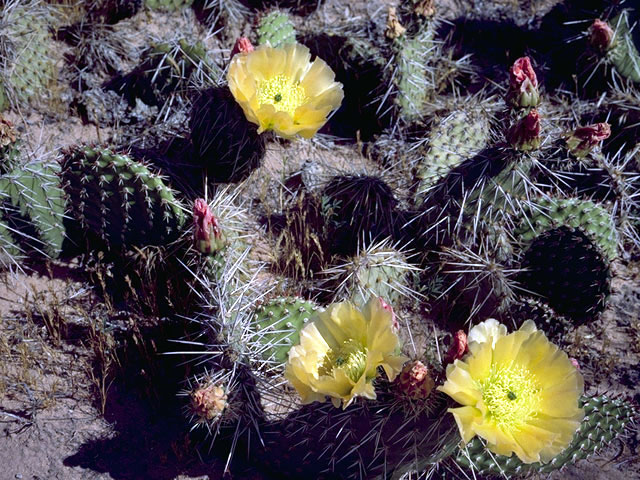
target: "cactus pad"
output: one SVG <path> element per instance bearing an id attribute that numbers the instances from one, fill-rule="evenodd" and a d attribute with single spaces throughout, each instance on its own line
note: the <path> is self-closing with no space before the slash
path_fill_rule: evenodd
<path id="1" fill-rule="evenodd" d="M 640 83 L 640 54 L 638 47 L 635 43 L 630 27 L 629 12 L 624 10 L 610 21 L 615 30 L 615 43 L 613 47 L 607 54 L 608 58 L 615 67 L 617 72 L 624 77 L 636 83 Z"/>
<path id="2" fill-rule="evenodd" d="M 343 264 L 334 266 L 320 273 L 324 277 L 323 288 L 332 295 L 331 301 L 351 300 L 356 305 L 364 306 L 371 296 L 381 297 L 387 302 L 395 307 L 403 297 L 415 297 L 415 293 L 408 286 L 408 275 L 417 268 L 406 262 L 405 256 L 399 251 L 382 243 L 362 250 L 357 256 L 351 258 Z"/>
<path id="3" fill-rule="evenodd" d="M 161 245 L 177 238 L 184 221 L 183 208 L 176 199 L 171 189 L 166 186 L 161 177 L 153 173 L 143 164 L 124 154 L 118 154 L 108 149 L 89 147 L 77 147 L 69 152 L 64 159 L 62 173 L 63 186 L 67 199 L 68 214 L 79 223 L 84 232 L 98 237 L 108 245 Z"/>
<path id="4" fill-rule="evenodd" d="M 7 255 L 17 255 L 34 251 L 56 259 L 61 251 L 65 233 L 63 222 L 64 216 L 64 201 L 63 194 L 58 185 L 55 166 L 35 163 L 21 166 L 0 178 L 0 210 L 2 214 L 0 240 L 1 248 Z"/>
<path id="5" fill-rule="evenodd" d="M 257 331 L 257 340 L 264 345 L 264 357 L 269 360 L 273 360 L 279 363 L 285 363 L 288 357 L 288 353 L 291 347 L 299 343 L 300 339 L 299 335 L 300 331 L 313 317 L 318 307 L 315 303 L 297 297 L 281 298 L 272 300 L 258 308 L 254 316 L 254 323 Z"/>
<path id="6" fill-rule="evenodd" d="M 559 313 L 567 316 L 576 321 L 587 321 L 603 310 L 610 291 L 610 263 L 600 250 L 582 231 L 563 226 L 546 232 L 537 237 L 525 253 L 522 265 L 524 269 L 519 279 L 526 289 L 547 299 L 549 304 Z"/>
<path id="7" fill-rule="evenodd" d="M 489 120 L 485 113 L 478 108 L 453 111 L 433 126 L 429 135 L 429 139 L 424 156 L 416 166 L 416 175 L 418 183 L 417 192 L 417 201 L 421 204 L 421 199 L 425 192 L 441 178 L 447 175 L 449 171 L 487 146 L 490 139 L 489 128 Z"/>
<path id="8" fill-rule="evenodd" d="M 288 14 L 279 10 L 273 10 L 261 18 L 257 29 L 258 37 L 258 44 L 263 45 L 268 43 L 275 48 L 280 48 L 287 44 L 296 42 L 296 33 L 295 28 Z"/>
<path id="9" fill-rule="evenodd" d="M 535 199 L 536 208 L 515 233 L 520 242 L 528 245 L 540 234 L 555 227 L 564 226 L 580 229 L 597 245 L 610 260 L 614 259 L 617 254 L 617 238 L 615 225 L 611 216 L 604 208 L 590 201 L 579 199 Z"/>

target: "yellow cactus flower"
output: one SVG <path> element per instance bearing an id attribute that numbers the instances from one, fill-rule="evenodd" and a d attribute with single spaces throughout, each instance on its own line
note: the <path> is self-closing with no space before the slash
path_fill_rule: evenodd
<path id="1" fill-rule="evenodd" d="M 248 120 L 258 126 L 258 133 L 270 130 L 286 138 L 292 138 L 298 135 L 309 139 L 326 123 L 328 115 L 339 107 L 343 98 L 342 84 L 334 81 L 335 74 L 324 61 L 318 58 L 310 63 L 311 55 L 308 48 L 299 44 L 289 44 L 281 48 L 274 48 L 268 45 L 263 45 L 248 53 L 234 55 L 227 76 L 228 84 L 232 94 L 243 110 Z"/>
<path id="2" fill-rule="evenodd" d="M 344 409 L 358 396 L 375 400 L 376 394 L 372 383 L 377 374 L 378 367 L 382 366 L 389 380 L 393 380 L 401 370 L 407 358 L 396 353 L 400 346 L 398 337 L 394 330 L 392 310 L 378 298 L 372 297 L 361 311 L 349 302 L 336 303 L 329 306 L 325 311 L 318 313 L 314 320 L 302 329 L 300 336 L 300 344 L 291 348 L 285 371 L 285 376 L 300 394 L 303 404 L 317 401 L 324 402 L 328 395 L 336 408 L 342 404 Z"/>
<path id="3" fill-rule="evenodd" d="M 568 446 L 585 413 L 577 404 L 584 388 L 582 376 L 565 353 L 547 339 L 543 332 L 538 330 L 532 321 L 526 321 L 518 331 L 506 335 L 506 328 L 492 320 L 475 327 L 469 332 L 469 354 L 448 366 L 446 373 L 447 380 L 439 389 L 464 406 L 448 409 L 454 416 L 464 443 L 469 442 L 476 434 L 486 440 L 488 449 L 500 455 L 510 456 L 514 452 L 524 463 L 547 462 L 560 453 Z"/>

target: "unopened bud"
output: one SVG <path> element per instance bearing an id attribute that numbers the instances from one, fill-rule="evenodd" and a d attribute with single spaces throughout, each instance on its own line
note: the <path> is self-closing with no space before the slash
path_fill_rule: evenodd
<path id="1" fill-rule="evenodd" d="M 541 143 L 540 132 L 540 120 L 539 115 L 536 109 L 533 109 L 523 118 L 514 125 L 512 127 L 507 134 L 507 139 L 514 148 L 523 151 L 528 151 L 538 149 Z"/>
<path id="2" fill-rule="evenodd" d="M 226 245 L 224 236 L 216 218 L 211 212 L 207 203 L 204 199 L 195 199 L 193 215 L 194 221 L 194 245 L 197 250 L 206 255 L 210 255 L 223 249 Z"/>
<path id="3" fill-rule="evenodd" d="M 421 361 L 414 361 L 406 364 L 396 381 L 396 387 L 399 393 L 404 396 L 414 400 L 419 400 L 428 398 L 435 386 L 435 382 L 428 368 Z"/>
<path id="4" fill-rule="evenodd" d="M 581 158 L 587 155 L 603 140 L 608 138 L 611 134 L 611 129 L 609 124 L 605 122 L 577 128 L 567 140 L 567 146 L 570 152 L 577 158 Z"/>
<path id="5" fill-rule="evenodd" d="M 457 359 L 460 359 L 467 353 L 468 349 L 468 342 L 466 333 L 462 330 L 458 330 L 453 336 L 453 340 L 451 345 L 446 355 L 445 360 L 445 364 L 452 363 Z"/>
<path id="6" fill-rule="evenodd" d="M 191 406 L 195 414 L 202 420 L 212 420 L 219 417 L 223 412 L 227 405 L 227 395 L 222 386 L 211 384 L 206 386 L 200 387 L 195 390 L 191 393 Z"/>
<path id="7" fill-rule="evenodd" d="M 436 11 L 434 4 L 435 0 L 419 0 L 417 4 L 414 6 L 414 10 L 415 14 L 423 16 L 429 18 L 434 16 Z"/>
<path id="8" fill-rule="evenodd" d="M 10 121 L 6 120 L 0 115 L 0 148 L 5 147 L 15 142 L 17 137 L 13 125 Z"/>
<path id="9" fill-rule="evenodd" d="M 578 362 L 575 358 L 571 357 L 569 357 L 569 359 L 572 365 L 578 370 L 580 370 L 580 367 Z"/>
<path id="10" fill-rule="evenodd" d="M 529 57 L 521 57 L 515 61 L 513 65 L 510 69 L 510 82 L 507 97 L 508 102 L 517 107 L 536 107 L 539 102 L 538 80 L 535 72 L 531 64 Z"/>
<path id="11" fill-rule="evenodd" d="M 406 28 L 402 26 L 397 16 L 396 7 L 390 6 L 388 10 L 387 29 L 386 27 L 385 35 L 390 39 L 395 39 L 401 36 L 406 32 Z"/>
<path id="12" fill-rule="evenodd" d="M 237 39 L 235 44 L 231 52 L 231 59 L 237 54 L 246 54 L 252 52 L 254 48 L 249 39 L 245 37 L 241 37 Z"/>
<path id="13" fill-rule="evenodd" d="M 591 26 L 589 31 L 590 35 L 590 42 L 592 46 L 602 51 L 607 51 L 612 47 L 614 32 L 612 28 L 605 22 L 597 18 Z"/>

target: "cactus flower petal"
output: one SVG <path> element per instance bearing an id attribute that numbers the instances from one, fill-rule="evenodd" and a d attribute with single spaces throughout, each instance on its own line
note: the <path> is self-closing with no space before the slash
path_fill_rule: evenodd
<path id="1" fill-rule="evenodd" d="M 447 410 L 453 414 L 463 439 L 466 443 L 477 435 L 485 440 L 490 451 L 502 455 L 511 456 L 514 452 L 523 463 L 548 462 L 568 446 L 584 415 L 584 411 L 579 406 L 579 400 L 584 388 L 582 377 L 565 353 L 549 342 L 543 332 L 539 331 L 531 321 L 526 321 L 518 331 L 506 335 L 506 329 L 494 320 L 489 320 L 470 331 L 470 353 L 447 367 L 447 381 L 438 388 L 463 406 Z"/>
<path id="2" fill-rule="evenodd" d="M 316 401 L 325 401 L 328 396 L 336 407 L 341 404 L 345 409 L 357 396 L 375 400 L 376 396 L 372 381 L 378 375 L 378 367 L 382 367 L 391 381 L 394 379 L 407 359 L 402 355 L 396 353 L 399 347 L 399 340 L 393 328 L 392 313 L 383 307 L 379 299 L 373 296 L 361 311 L 348 301 L 331 305 L 324 312 L 319 312 L 312 322 L 303 328 L 300 334 L 300 344 L 291 348 L 284 375 L 299 393 L 303 403 L 310 403 Z"/>
<path id="3" fill-rule="evenodd" d="M 325 62 L 317 57 L 312 63 L 309 48 L 299 44 L 288 44 L 281 48 L 274 48 L 269 45 L 263 45 L 245 54 L 233 56 L 227 77 L 231 93 L 242 108 L 248 120 L 257 125 L 259 133 L 271 130 L 284 138 L 292 138 L 298 135 L 309 139 L 325 124 L 330 113 L 339 107 L 344 95 L 341 83 L 335 82 L 335 74 Z"/>

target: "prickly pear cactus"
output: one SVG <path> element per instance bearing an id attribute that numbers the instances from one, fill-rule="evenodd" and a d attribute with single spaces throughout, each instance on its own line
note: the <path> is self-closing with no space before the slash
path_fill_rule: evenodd
<path id="1" fill-rule="evenodd" d="M 454 110 L 440 120 L 435 122 L 426 145 L 424 156 L 418 160 L 415 168 L 417 181 L 416 202 L 421 204 L 427 191 L 454 168 L 487 146 L 490 139 L 490 122 L 487 114 L 479 107 Z"/>
<path id="2" fill-rule="evenodd" d="M 415 34 L 404 34 L 395 40 L 394 45 L 396 51 L 397 73 L 396 85 L 397 93 L 395 101 L 399 109 L 399 117 L 409 124 L 421 117 L 426 103 L 434 95 L 434 87 L 431 72 L 426 66 L 430 55 L 435 47 L 433 28 L 426 24 Z"/>
<path id="3" fill-rule="evenodd" d="M 280 48 L 287 44 L 296 42 L 296 33 L 295 28 L 289 16 L 286 12 L 279 10 L 273 10 L 260 18 L 257 30 L 259 45 L 269 44 L 275 48 Z"/>
<path id="4" fill-rule="evenodd" d="M 629 10 L 624 10 L 610 21 L 615 30 L 615 38 L 613 47 L 608 51 L 607 56 L 610 62 L 614 65 L 617 72 L 622 76 L 636 83 L 640 83 L 640 52 L 632 34 L 630 27 Z"/>
<path id="5" fill-rule="evenodd" d="M 371 296 L 380 297 L 392 305 L 399 305 L 404 298 L 417 298 L 417 293 L 412 291 L 409 285 L 409 277 L 411 273 L 416 271 L 417 267 L 407 262 L 405 255 L 385 242 L 363 248 L 356 256 L 349 258 L 346 262 L 329 268 L 320 273 L 323 278 L 321 289 L 330 293 L 330 302 L 348 300 L 359 306 L 364 306 Z"/>
<path id="6" fill-rule="evenodd" d="M 175 197 L 173 191 L 165 185 L 161 177 L 142 164 L 125 154 L 118 154 L 107 148 L 86 146 L 74 148 L 66 154 L 62 164 L 61 179 L 67 202 L 67 214 L 78 222 L 85 234 L 96 236 L 107 245 L 120 246 L 147 245 L 160 245 L 176 239 L 179 235 L 185 220 L 182 206 Z"/>
<path id="7" fill-rule="evenodd" d="M 258 307 L 254 315 L 254 324 L 257 331 L 256 335 L 260 343 L 264 344 L 264 356 L 266 360 L 271 360 L 281 364 L 286 362 L 290 348 L 300 342 L 299 332 L 312 318 L 319 307 L 314 302 L 295 297 L 273 299 Z"/>
<path id="8" fill-rule="evenodd" d="M 539 235 L 548 230 L 562 226 L 577 228 L 584 232 L 602 251 L 611 260 L 617 256 L 618 241 L 614 221 L 605 208 L 590 201 L 579 199 L 567 199 L 541 198 L 534 201 L 536 210 L 523 220 L 521 227 L 515 232 L 518 239 L 523 245 L 528 245 Z"/>
<path id="9" fill-rule="evenodd" d="M 545 232 L 536 238 L 525 253 L 522 263 L 523 270 L 520 275 L 520 281 L 527 290 L 546 298 L 552 308 L 576 321 L 588 321 L 603 310 L 610 291 L 610 261 L 592 241 L 581 230 L 563 226 Z"/>
<path id="10" fill-rule="evenodd" d="M 499 475 L 505 478 L 519 477 L 533 472 L 547 474 L 572 464 L 579 460 L 588 458 L 600 450 L 608 447 L 611 441 L 623 433 L 628 425 L 637 419 L 638 412 L 635 406 L 623 400 L 611 398 L 605 395 L 581 398 L 581 405 L 584 409 L 585 416 L 579 429 L 574 435 L 573 441 L 565 450 L 550 461 L 544 464 L 538 463 L 526 464 L 519 460 L 517 456 L 506 457 L 488 452 L 481 440 L 476 437 L 456 454 L 456 463 L 481 475 Z"/>
<path id="11" fill-rule="evenodd" d="M 0 177 L 0 211 L 2 215 L 0 222 L 2 234 L 0 236 L 1 248 L 8 256 L 17 256 L 23 254 L 36 254 L 56 258 L 60 255 L 65 236 L 64 217 L 64 196 L 58 184 L 57 165 L 50 165 L 32 162 L 19 167 Z"/>
<path id="12" fill-rule="evenodd" d="M 339 175 L 330 180 L 323 191 L 330 216 L 327 220 L 330 226 L 329 237 L 331 241 L 330 251 L 340 254 L 351 255 L 357 252 L 359 246 L 386 238 L 392 234 L 394 221 L 394 212 L 397 202 L 392 189 L 382 178 L 372 175 Z"/>
<path id="13" fill-rule="evenodd" d="M 5 90 L 0 95 L 0 111 L 10 104 L 14 105 L 37 104 L 51 100 L 53 96 L 52 91 L 57 78 L 57 62 L 51 55 L 52 50 L 48 22 L 52 16 L 48 6 L 37 1 L 29 2 L 4 2 L 0 7 L 0 48 L 3 52 L 3 61 L 0 70 L 0 91 Z"/>
<path id="14" fill-rule="evenodd" d="M 259 167 L 265 154 L 265 139 L 263 135 L 259 135 L 255 126 L 247 121 L 241 108 L 235 101 L 227 88 L 212 88 L 202 92 L 194 104 L 190 118 L 191 142 L 194 148 L 195 161 L 202 165 L 206 169 L 209 182 L 238 182 L 248 177 L 253 170 Z"/>
<path id="15" fill-rule="evenodd" d="M 173 94 L 184 93 L 188 86 L 194 84 L 200 86 L 211 83 L 219 74 L 216 66 L 209 61 L 205 47 L 201 42 L 191 42 L 183 38 L 176 41 L 154 44 L 142 54 L 142 60 L 138 66 L 126 75 L 116 76 L 106 84 L 106 88 L 123 96 L 132 106 L 138 98 L 148 105 L 160 105 Z"/>

